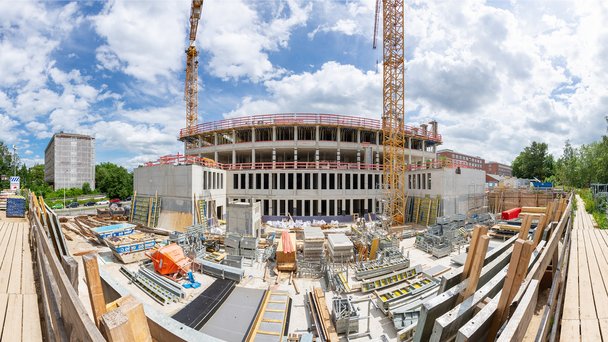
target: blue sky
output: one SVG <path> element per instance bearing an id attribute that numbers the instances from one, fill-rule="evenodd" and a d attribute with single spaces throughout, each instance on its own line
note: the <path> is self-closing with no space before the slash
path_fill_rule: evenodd
<path id="1" fill-rule="evenodd" d="M 551 152 L 558 156 L 567 138 L 577 145 L 592 142 L 606 132 L 604 117 L 608 111 L 608 17 L 608 6 L 602 1 L 511 0 L 406 1 L 406 92 L 407 122 L 415 125 L 437 119 L 445 147 L 507 163 L 532 140 L 549 142 Z M 29 165 L 43 162 L 44 149 L 52 133 L 62 131 L 95 135 L 98 161 L 111 161 L 129 167 L 184 149 L 176 137 L 185 124 L 183 86 L 190 2 L 186 0 L 49 2 L 0 1 L 0 140 L 18 146 L 21 158 Z M 199 101 L 199 122 L 237 116 L 281 112 L 312 112 L 335 113 L 381 118 L 381 51 L 371 49 L 375 0 L 355 1 L 287 1 L 205 0 L 198 32 L 200 94 Z"/>

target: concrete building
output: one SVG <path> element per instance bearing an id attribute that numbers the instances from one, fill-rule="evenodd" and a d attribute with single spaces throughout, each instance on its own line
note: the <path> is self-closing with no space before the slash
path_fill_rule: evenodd
<path id="1" fill-rule="evenodd" d="M 194 131 L 181 130 L 180 140 L 193 144 L 186 151 L 186 155 L 212 159 L 218 162 L 227 172 L 226 192 L 228 201 L 261 202 L 262 215 L 284 215 L 305 216 L 320 215 L 327 216 L 361 214 L 379 212 L 382 195 L 382 137 L 380 120 L 342 115 L 289 113 L 291 114 L 258 115 L 199 124 Z M 409 164 L 418 164 L 435 159 L 436 146 L 442 142 L 437 130 L 437 122 L 432 122 L 418 127 L 406 127 L 407 147 L 404 151 Z"/>
<path id="2" fill-rule="evenodd" d="M 444 167 L 440 168 L 420 169 L 407 172 L 406 177 L 407 196 L 412 196 L 423 197 L 427 195 L 434 197 L 438 195 L 441 196 L 442 206 L 443 210 L 441 215 L 465 214 L 471 209 L 477 208 L 483 206 L 486 179 L 486 175 L 484 171 L 480 169 L 455 167 L 455 168 Z"/>
<path id="3" fill-rule="evenodd" d="M 289 114 L 261 115 L 204 123 L 189 131 L 182 129 L 179 139 L 189 143 L 185 155 L 161 158 L 156 162 L 134 169 L 134 187 L 138 194 L 152 196 L 157 194 L 162 197 L 161 218 L 166 210 L 191 215 L 193 194 L 215 203 L 215 209 L 219 219 L 225 214 L 226 204 L 235 202 L 260 203 L 261 214 L 266 217 L 287 215 L 298 216 L 334 216 L 382 212 L 383 191 L 382 137 L 380 120 L 341 115 Z M 416 127 L 406 127 L 407 147 L 404 152 L 410 165 L 422 165 L 435 161 L 437 145 L 442 144 L 436 121 Z M 219 174 L 221 178 L 219 189 L 211 190 L 195 179 L 204 177 L 203 172 Z"/>
<path id="4" fill-rule="evenodd" d="M 45 181 L 51 184 L 55 190 L 66 188 L 81 188 L 84 183 L 89 183 L 91 189 L 95 189 L 95 142 L 93 137 L 85 135 L 66 133 L 61 132 L 54 135 L 51 139 L 45 150 Z"/>
<path id="5" fill-rule="evenodd" d="M 484 169 L 488 174 L 504 176 L 512 176 L 512 170 L 511 166 L 504 164 L 496 162 L 486 162 L 488 163 L 484 163 Z"/>
<path id="6" fill-rule="evenodd" d="M 484 164 L 485 162 L 483 158 L 476 156 L 472 156 L 456 152 L 452 150 L 448 149 L 445 149 L 437 151 L 437 156 L 440 160 L 441 157 L 446 158 L 449 160 L 453 160 L 454 163 L 466 166 L 466 167 L 471 168 L 482 170 L 484 169 Z"/>

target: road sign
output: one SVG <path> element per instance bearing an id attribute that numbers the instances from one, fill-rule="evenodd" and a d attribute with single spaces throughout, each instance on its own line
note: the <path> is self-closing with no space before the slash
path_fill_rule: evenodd
<path id="1" fill-rule="evenodd" d="M 11 176 L 10 179 L 10 189 L 12 190 L 16 190 L 20 189 L 20 177 L 18 176 Z"/>

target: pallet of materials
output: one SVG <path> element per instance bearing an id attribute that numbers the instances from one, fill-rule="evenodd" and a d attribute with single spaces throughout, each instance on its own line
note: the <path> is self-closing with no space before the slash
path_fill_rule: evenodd
<path id="1" fill-rule="evenodd" d="M 330 261 L 337 263 L 345 263 L 349 262 L 353 259 L 354 251 L 353 253 L 354 246 L 352 242 L 345 234 L 340 233 L 338 234 L 328 234 L 328 245 Z"/>
<path id="2" fill-rule="evenodd" d="M 213 276 L 220 279 L 227 279 L 232 280 L 238 283 L 241 281 L 244 275 L 244 269 L 218 263 L 203 259 L 198 258 L 194 261 L 201 265 L 203 273 Z"/>
<path id="3" fill-rule="evenodd" d="M 361 287 L 363 293 L 374 291 L 387 287 L 396 285 L 417 276 L 422 270 L 422 265 L 417 265 L 417 266 L 401 271 L 391 274 L 386 275 L 376 278 L 372 279 L 362 282 Z"/>
<path id="4" fill-rule="evenodd" d="M 280 239 L 278 240 L 278 244 L 276 252 L 276 256 L 277 268 L 280 271 L 294 271 L 297 269 L 296 256 L 296 234 L 294 233 L 283 232 Z"/>
<path id="5" fill-rule="evenodd" d="M 415 299 L 419 295 L 434 288 L 438 288 L 439 282 L 437 279 L 432 278 L 422 275 L 421 277 L 410 280 L 404 284 L 376 293 L 378 299 L 377 303 L 382 310 L 386 312 L 397 304 L 402 305 L 402 303 Z"/>
<path id="6" fill-rule="evenodd" d="M 21 196 L 9 196 L 6 201 L 6 217 L 25 217 L 25 198 Z"/>
<path id="7" fill-rule="evenodd" d="M 156 245 L 156 238 L 154 234 L 137 232 L 132 234 L 120 236 L 111 236 L 104 239 L 106 244 L 117 258 L 124 263 L 130 263 L 148 259 L 145 253 L 146 251 L 155 247 Z"/>
<path id="8" fill-rule="evenodd" d="M 308 262 L 315 263 L 320 263 L 323 257 L 325 238 L 324 234 L 320 227 L 305 227 L 303 236 L 304 240 L 304 260 Z"/>
<path id="9" fill-rule="evenodd" d="M 122 224 L 117 224 L 92 228 L 92 232 L 97 236 L 99 240 L 102 244 L 104 243 L 103 239 L 110 237 L 122 236 L 132 234 L 136 226 L 132 224 L 126 223 L 120 223 Z"/>
<path id="10" fill-rule="evenodd" d="M 410 263 L 408 258 L 407 258 L 402 255 L 401 256 L 391 257 L 358 263 L 355 267 L 355 278 L 358 280 L 367 279 L 376 277 L 393 272 L 402 270 L 408 268 Z"/>

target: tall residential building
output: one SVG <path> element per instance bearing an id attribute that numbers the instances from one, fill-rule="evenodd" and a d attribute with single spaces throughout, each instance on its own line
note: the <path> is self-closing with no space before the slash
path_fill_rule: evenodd
<path id="1" fill-rule="evenodd" d="M 476 156 L 472 156 L 456 152 L 452 150 L 448 149 L 445 149 L 437 151 L 437 158 L 444 157 L 453 161 L 458 164 L 463 164 L 471 168 L 482 170 L 484 170 L 484 165 L 485 161 L 480 157 Z"/>
<path id="2" fill-rule="evenodd" d="M 504 164 L 496 162 L 488 162 L 484 164 L 484 169 L 486 173 L 491 174 L 503 176 L 512 176 L 512 170 L 511 166 Z"/>
<path id="3" fill-rule="evenodd" d="M 45 181 L 53 185 L 55 190 L 65 188 L 80 188 L 85 183 L 89 183 L 91 189 L 95 189 L 95 149 L 94 138 L 86 135 L 66 133 L 61 132 L 54 135 L 51 139 L 45 150 Z"/>

